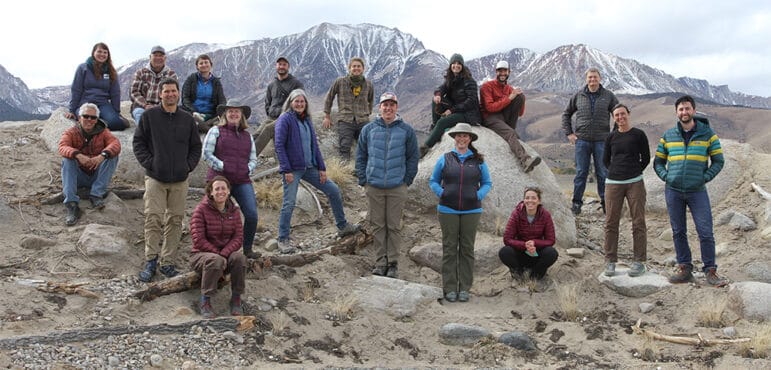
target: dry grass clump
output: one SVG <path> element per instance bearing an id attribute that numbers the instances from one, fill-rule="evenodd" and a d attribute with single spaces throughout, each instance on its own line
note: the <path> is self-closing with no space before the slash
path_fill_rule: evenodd
<path id="1" fill-rule="evenodd" d="M 566 285 L 559 285 L 556 289 L 559 306 L 566 320 L 573 321 L 577 319 L 580 313 L 578 306 L 578 284 L 568 284 Z"/>
<path id="2" fill-rule="evenodd" d="M 702 305 L 697 313 L 697 325 L 705 327 L 718 328 L 724 327 L 726 324 L 724 317 L 725 310 L 727 306 L 727 299 L 721 299 L 713 304 Z"/>
<path id="3" fill-rule="evenodd" d="M 358 301 L 354 295 L 341 295 L 336 297 L 334 301 L 329 304 L 330 308 L 330 313 L 329 311 L 330 318 L 334 321 L 347 321 L 353 318 L 354 311 L 358 305 Z"/>
<path id="4" fill-rule="evenodd" d="M 521 282 L 522 285 L 528 289 L 528 290 L 531 294 L 538 291 L 538 281 L 532 276 L 530 271 L 526 270 L 523 275 Z"/>
<path id="5" fill-rule="evenodd" d="M 767 323 L 759 328 L 759 329 L 749 342 L 744 342 L 740 345 L 738 353 L 743 357 L 748 358 L 768 358 L 771 353 L 771 324 Z"/>
<path id="6" fill-rule="evenodd" d="M 353 159 L 350 161 L 343 161 L 336 157 L 325 159 L 327 178 L 335 182 L 339 187 L 344 188 L 357 183 L 357 180 L 354 174 L 355 163 Z"/>
<path id="7" fill-rule="evenodd" d="M 263 208 L 280 209 L 283 199 L 283 186 L 281 176 L 277 177 L 271 177 L 262 179 L 254 183 L 254 188 L 257 202 L 259 207 Z"/>
<path id="8" fill-rule="evenodd" d="M 291 319 L 283 310 L 278 313 L 274 314 L 269 317 L 269 321 L 273 329 L 274 335 L 281 335 L 287 329 Z"/>
<path id="9" fill-rule="evenodd" d="M 642 360 L 649 362 L 656 362 L 657 358 L 656 354 L 658 353 L 659 349 L 655 343 L 654 339 L 648 336 L 645 336 L 644 340 L 640 349 L 639 350 L 639 355 Z"/>
<path id="10" fill-rule="evenodd" d="M 508 222 L 508 219 L 504 217 L 498 216 L 496 216 L 495 221 L 495 226 L 494 224 L 495 230 L 495 235 L 498 236 L 503 236 L 506 227 Z"/>
<path id="11" fill-rule="evenodd" d="M 311 282 L 306 282 L 302 287 L 300 290 L 301 301 L 306 302 L 313 302 L 315 299 L 315 287 L 313 283 Z"/>

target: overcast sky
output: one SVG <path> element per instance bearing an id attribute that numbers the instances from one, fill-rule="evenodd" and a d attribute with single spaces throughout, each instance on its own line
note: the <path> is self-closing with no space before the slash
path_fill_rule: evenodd
<path id="1" fill-rule="evenodd" d="M 395 0 L 387 1 L 347 0 L 255 0 L 182 1 L 144 0 L 91 2 L 79 0 L 55 1 L 22 0 L 5 3 L 0 29 L 3 41 L 0 50 L 0 64 L 32 88 L 69 84 L 77 66 L 88 57 L 94 43 L 103 41 L 110 47 L 116 67 L 147 56 L 152 45 L 161 44 L 169 50 L 194 42 L 227 43 L 276 37 L 301 32 L 322 22 L 342 24 L 372 23 L 397 28 L 421 40 L 424 46 L 447 56 L 458 51 L 467 59 L 520 47 L 543 53 L 565 44 L 584 44 L 626 58 L 631 58 L 677 77 L 686 76 L 708 80 L 712 85 L 728 85 L 731 90 L 771 97 L 771 2 L 741 0 L 721 1 L 701 0 L 659 1 L 590 0 L 576 1 L 454 1 Z"/>

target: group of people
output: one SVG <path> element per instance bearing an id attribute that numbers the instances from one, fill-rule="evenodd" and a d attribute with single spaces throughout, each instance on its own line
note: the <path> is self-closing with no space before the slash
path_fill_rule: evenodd
<path id="1" fill-rule="evenodd" d="M 152 47 L 148 65 L 136 71 L 131 89 L 132 115 L 137 124 L 133 141 L 134 154 L 146 172 L 144 202 L 145 264 L 138 278 L 148 283 L 159 270 L 166 278 L 180 274 L 174 264 L 180 244 L 189 176 L 202 158 L 208 166 L 206 194 L 193 213 L 190 225 L 192 240 L 190 268 L 202 274 L 201 314 L 214 317 L 210 299 L 222 274 L 232 274 L 231 315 L 242 314 L 241 301 L 247 259 L 261 256 L 252 248 L 258 219 L 254 189 L 250 177 L 257 164 L 257 156 L 272 139 L 283 183 L 283 198 L 279 219 L 278 244 L 280 253 L 294 253 L 297 247 L 289 232 L 300 179 L 321 190 L 328 197 L 340 238 L 359 232 L 360 226 L 346 221 L 340 189 L 327 175 L 303 84 L 289 73 L 289 62 L 284 56 L 276 59 L 276 74 L 264 98 L 267 121 L 253 138 L 246 129 L 251 107 L 226 99 L 221 81 L 212 72 L 213 61 L 205 54 L 195 60 L 197 71 L 189 76 L 180 90 L 175 72 L 167 66 L 164 48 Z M 530 156 L 519 142 L 515 127 L 526 106 L 523 91 L 508 84 L 509 67 L 506 61 L 496 63 L 496 78 L 481 85 L 481 95 L 461 55 L 453 54 L 445 76 L 432 101 L 433 122 L 431 135 L 419 146 L 414 129 L 398 115 L 398 97 L 389 91 L 379 97 L 377 118 L 369 120 L 374 103 L 373 83 L 364 76 L 364 60 L 352 57 L 348 65 L 349 74 L 335 80 L 325 99 L 323 127 L 332 127 L 331 106 L 336 98 L 339 157 L 348 161 L 355 141 L 355 172 L 359 185 L 365 187 L 376 254 L 373 275 L 398 278 L 398 259 L 402 241 L 402 218 L 409 188 L 416 176 L 419 159 L 448 132 L 455 146 L 436 160 L 429 184 L 438 199 L 437 211 L 442 233 L 442 279 L 445 300 L 468 302 L 473 279 L 474 241 L 484 198 L 493 185 L 484 155 L 472 144 L 479 138 L 473 126 L 484 125 L 505 139 L 526 174 L 541 162 L 540 156 Z M 628 201 L 633 220 L 634 260 L 629 275 L 638 276 L 645 272 L 646 249 L 645 194 L 642 173 L 650 159 L 645 132 L 630 126 L 630 110 L 601 85 L 599 70 L 591 69 L 586 72 L 587 85 L 570 100 L 562 119 L 568 140 L 576 146 L 577 169 L 572 211 L 579 215 L 591 154 L 594 158 L 600 200 L 606 215 L 606 275 L 613 276 L 617 260 L 618 226 L 624 198 Z M 63 134 L 59 146 L 67 225 L 74 225 L 80 216 L 78 187 L 88 187 L 93 208 L 104 208 L 107 187 L 116 168 L 121 147 L 111 130 L 123 130 L 128 122 L 119 115 L 120 90 L 107 45 L 98 42 L 87 61 L 76 71 L 68 115 L 79 122 Z M 685 230 L 685 206 L 690 208 L 696 220 L 708 282 L 716 286 L 726 282 L 716 275 L 710 206 L 704 184 L 719 173 L 723 160 L 719 141 L 703 118 L 694 118 L 695 103 L 688 95 L 677 101 L 678 125 L 666 133 L 659 144 L 654 164 L 657 175 L 667 182 L 667 200 L 680 270 L 672 282 L 691 282 L 693 268 Z M 499 257 L 516 279 L 527 273 L 540 281 L 558 258 L 554 222 L 541 202 L 542 191 L 536 187 L 527 187 L 507 224 Z M 609 114 L 617 123 L 611 133 Z M 570 116 L 576 114 L 575 131 Z M 199 132 L 207 133 L 202 143 Z"/>

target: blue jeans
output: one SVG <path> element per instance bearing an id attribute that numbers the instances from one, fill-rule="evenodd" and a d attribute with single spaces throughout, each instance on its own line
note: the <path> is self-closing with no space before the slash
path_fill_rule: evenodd
<path id="1" fill-rule="evenodd" d="M 715 257 L 715 240 L 713 234 L 713 222 L 709 197 L 707 191 L 693 192 L 681 192 L 665 187 L 665 197 L 672 230 L 677 262 L 678 264 L 692 266 L 692 258 L 687 236 L 686 213 L 686 205 L 689 209 L 698 234 L 704 271 L 710 268 L 716 268 Z"/>
<path id="2" fill-rule="evenodd" d="M 111 104 L 105 104 L 99 106 L 100 114 L 100 118 L 106 122 L 108 128 L 112 131 L 121 131 L 127 128 L 126 124 L 120 116 L 119 112 L 116 112 Z"/>
<path id="3" fill-rule="evenodd" d="M 64 203 L 73 202 L 79 202 L 80 199 L 77 194 L 78 187 L 90 187 L 90 196 L 104 197 L 107 188 L 116 169 L 118 161 L 118 156 L 104 160 L 93 174 L 88 174 L 80 168 L 77 160 L 73 159 L 63 158 L 61 172 L 64 199 Z"/>
<path id="4" fill-rule="evenodd" d="M 279 231 L 278 240 L 286 240 L 289 238 L 292 214 L 295 206 L 297 193 L 300 179 L 304 180 L 323 192 L 328 198 L 335 220 L 338 229 L 344 228 L 347 223 L 344 212 L 342 198 L 338 186 L 332 181 L 328 179 L 323 185 L 320 181 L 320 175 L 317 168 L 308 168 L 304 170 L 293 171 L 294 181 L 288 184 L 283 176 L 283 200 L 279 220 Z"/>
<path id="5" fill-rule="evenodd" d="M 144 108 L 139 107 L 132 109 L 132 115 L 137 126 L 138 128 L 139 126 L 141 117 L 145 110 Z"/>
<path id="6" fill-rule="evenodd" d="M 583 205 L 583 197 L 589 171 L 590 157 L 594 162 L 597 184 L 597 190 L 600 198 L 604 203 L 604 190 L 605 180 L 607 176 L 607 170 L 603 162 L 604 146 L 604 141 L 588 141 L 577 139 L 575 146 L 575 151 L 576 173 L 574 180 L 574 187 L 572 204 L 580 206 Z"/>
<path id="7" fill-rule="evenodd" d="M 244 217 L 243 234 L 243 244 L 244 252 L 252 251 L 252 247 L 258 221 L 258 217 L 255 194 L 252 183 L 250 182 L 244 184 L 232 185 L 231 194 L 238 204 Z"/>

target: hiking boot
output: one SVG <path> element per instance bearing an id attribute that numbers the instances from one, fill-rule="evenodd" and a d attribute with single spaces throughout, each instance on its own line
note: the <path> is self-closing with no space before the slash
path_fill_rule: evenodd
<path id="1" fill-rule="evenodd" d="M 614 262 L 608 262 L 606 265 L 604 272 L 604 275 L 610 277 L 614 276 L 615 275 L 616 263 Z"/>
<path id="2" fill-rule="evenodd" d="M 159 270 L 162 274 L 168 278 L 171 278 L 176 276 L 180 274 L 176 269 L 174 265 L 163 265 L 165 266 L 161 266 Z"/>
<path id="3" fill-rule="evenodd" d="M 213 319 L 217 316 L 214 312 L 209 299 L 204 299 L 206 300 L 203 300 L 200 306 L 200 312 L 202 316 L 206 319 Z"/>
<path id="4" fill-rule="evenodd" d="M 157 257 L 153 259 L 148 261 L 147 261 L 144 269 L 139 274 L 139 280 L 143 282 L 148 282 L 152 279 L 156 272 L 157 264 Z"/>
<path id="5" fill-rule="evenodd" d="M 678 271 L 676 274 L 669 277 L 669 283 L 676 284 L 692 282 L 694 281 L 694 277 L 692 273 L 693 267 L 689 265 L 681 264 L 678 267 Z"/>
<path id="6" fill-rule="evenodd" d="M 722 287 L 728 285 L 728 279 L 724 278 L 717 275 L 715 266 L 707 269 L 706 274 L 706 283 L 715 287 Z"/>
<path id="7" fill-rule="evenodd" d="M 103 209 L 105 206 L 105 201 L 103 197 L 96 196 L 92 195 L 91 197 L 90 195 L 90 201 L 92 205 L 92 208 L 99 210 Z"/>
<path id="8" fill-rule="evenodd" d="M 384 276 L 387 274 L 388 268 L 387 266 L 377 266 L 373 268 L 372 273 L 374 275 L 380 276 Z"/>
<path id="9" fill-rule="evenodd" d="M 458 294 L 458 301 L 461 302 L 468 302 L 470 298 L 470 295 L 468 291 L 460 291 Z"/>
<path id="10" fill-rule="evenodd" d="M 638 277 L 646 273 L 646 268 L 644 264 L 640 262 L 633 262 L 631 265 L 630 269 L 628 271 L 628 276 L 633 277 Z"/>
<path id="11" fill-rule="evenodd" d="M 449 292 L 444 295 L 445 300 L 449 302 L 456 302 L 458 299 L 458 295 L 457 293 L 453 291 L 454 292 Z"/>
<path id="12" fill-rule="evenodd" d="M 393 278 L 397 278 L 398 276 L 398 268 L 396 264 L 390 264 L 388 267 L 386 274 L 386 277 Z"/>
<path id="13" fill-rule="evenodd" d="M 423 144 L 421 144 L 420 148 L 419 146 L 420 158 L 423 158 L 427 153 L 430 149 L 429 147 Z"/>
<path id="14" fill-rule="evenodd" d="M 243 313 L 243 308 L 241 302 L 240 296 L 236 296 L 238 297 L 232 297 L 230 301 L 229 308 L 230 306 L 230 312 L 232 316 L 243 316 L 244 312 Z"/>
<path id="15" fill-rule="evenodd" d="M 604 215 L 605 213 L 606 215 L 606 209 L 605 202 L 603 199 L 601 202 L 601 209 Z"/>
<path id="16" fill-rule="evenodd" d="M 261 257 L 261 253 L 252 250 L 246 251 L 246 249 L 243 253 L 245 257 L 246 257 L 249 259 L 257 259 Z"/>
<path id="17" fill-rule="evenodd" d="M 575 216 L 579 215 L 581 212 L 581 205 L 575 204 L 573 204 L 571 210 L 571 211 L 574 215 Z"/>
<path id="18" fill-rule="evenodd" d="M 349 235 L 351 235 L 357 232 L 361 229 L 361 226 L 358 224 L 345 223 L 347 224 L 341 229 L 339 229 L 338 233 L 338 237 L 345 237 Z"/>
<path id="19" fill-rule="evenodd" d="M 65 202 L 66 211 L 65 222 L 66 226 L 71 226 L 75 225 L 81 216 L 81 212 L 78 205 L 78 202 Z"/>
<path id="20" fill-rule="evenodd" d="M 296 248 L 292 243 L 290 239 L 286 239 L 284 240 L 278 240 L 278 249 L 281 254 L 291 254 L 296 252 Z"/>
<path id="21" fill-rule="evenodd" d="M 532 171 L 537 165 L 541 163 L 541 159 L 539 156 L 533 157 L 528 156 L 522 164 L 524 169 L 524 173 L 528 173 Z"/>

